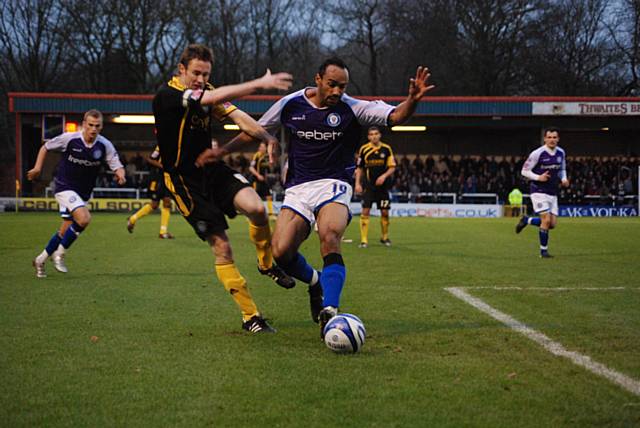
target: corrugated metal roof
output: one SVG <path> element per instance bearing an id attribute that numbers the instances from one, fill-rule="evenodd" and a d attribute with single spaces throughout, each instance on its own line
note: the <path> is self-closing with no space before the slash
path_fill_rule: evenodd
<path id="1" fill-rule="evenodd" d="M 107 114 L 152 114 L 152 95 L 90 94 L 36 93 L 9 93 L 9 108 L 11 112 L 20 113 L 82 113 L 92 108 L 97 109 Z M 533 102 L 574 101 L 612 101 L 629 100 L 624 98 L 535 97 L 426 97 L 417 105 L 416 115 L 459 117 L 470 116 L 488 117 L 495 116 L 531 116 Z M 249 96 L 233 102 L 241 109 L 249 113 L 258 115 L 264 113 L 280 96 Z M 398 104 L 404 97 L 377 97 L 391 104 Z M 376 97 L 361 97 L 367 99 L 373 99 Z"/>

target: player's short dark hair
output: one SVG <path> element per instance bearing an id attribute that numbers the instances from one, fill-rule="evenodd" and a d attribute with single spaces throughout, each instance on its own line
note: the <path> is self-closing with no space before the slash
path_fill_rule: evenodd
<path id="1" fill-rule="evenodd" d="M 547 133 L 554 133 L 554 132 L 560 135 L 560 132 L 558 128 L 556 127 L 548 127 L 543 130 L 543 136 L 546 136 Z"/>
<path id="2" fill-rule="evenodd" d="M 337 57 L 332 57 L 327 59 L 319 66 L 318 73 L 321 78 L 325 73 L 327 68 L 332 65 L 346 70 L 349 71 L 348 67 L 345 62 L 341 59 Z"/>
<path id="3" fill-rule="evenodd" d="M 369 127 L 367 132 L 376 131 L 380 132 L 381 134 L 380 128 L 377 126 L 371 126 Z"/>
<path id="4" fill-rule="evenodd" d="M 213 65 L 213 58 L 214 58 L 212 50 L 206 46 L 202 44 L 189 44 L 182 53 L 180 57 L 179 63 L 183 65 L 184 67 L 188 67 L 189 62 L 194 59 L 197 59 L 202 61 L 209 62 Z"/>
<path id="5" fill-rule="evenodd" d="M 90 109 L 84 113 L 83 120 L 84 121 L 89 117 L 98 118 L 96 119 L 103 120 L 103 116 L 101 112 L 99 110 L 95 109 Z"/>

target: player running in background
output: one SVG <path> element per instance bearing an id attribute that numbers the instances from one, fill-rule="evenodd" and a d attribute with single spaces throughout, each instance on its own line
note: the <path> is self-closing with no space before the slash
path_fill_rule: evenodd
<path id="1" fill-rule="evenodd" d="M 368 101 L 351 98 L 345 92 L 350 77 L 347 65 L 337 57 L 324 61 L 315 77 L 316 87 L 308 87 L 288 95 L 278 101 L 262 116 L 259 123 L 273 134 L 282 127 L 287 140 L 288 168 L 285 185 L 285 198 L 277 220 L 272 242 L 274 256 L 281 267 L 292 276 L 310 285 L 309 289 L 312 318 L 319 323 L 322 330 L 330 318 L 337 314 L 342 290 L 346 277 L 346 269 L 341 253 L 341 239 L 351 217 L 349 206 L 352 190 L 349 183 L 355 168 L 354 159 L 363 126 L 388 126 L 404 122 L 413 114 L 418 102 L 433 86 L 428 84 L 429 73 L 427 68 L 418 67 L 415 77 L 410 79 L 408 97 L 396 107 L 379 101 Z M 318 282 L 319 272 L 312 268 L 298 250 L 307 237 L 317 221 L 320 249 L 324 262 L 319 287 Z M 218 152 L 211 150 L 200 157 L 199 162 L 205 163 L 234 150 L 252 140 L 251 136 L 240 134 Z"/>
<path id="2" fill-rule="evenodd" d="M 362 194 L 362 212 L 360 218 L 360 231 L 361 237 L 359 248 L 368 248 L 368 230 L 371 207 L 375 202 L 381 213 L 381 243 L 386 246 L 391 246 L 391 242 L 388 236 L 389 224 L 389 212 L 390 206 L 389 189 L 391 185 L 391 177 L 395 170 L 396 165 L 393 152 L 390 146 L 382 142 L 380 129 L 376 126 L 371 126 L 368 131 L 368 142 L 361 147 L 358 153 L 355 180 L 355 194 Z"/>
<path id="3" fill-rule="evenodd" d="M 147 157 L 146 161 L 151 165 L 150 178 L 148 188 L 148 194 L 150 195 L 151 201 L 143 206 L 135 213 L 127 219 L 127 229 L 129 233 L 133 233 L 136 222 L 141 218 L 149 214 L 157 209 L 162 199 L 161 216 L 161 221 L 159 234 L 159 238 L 164 239 L 174 239 L 174 236 L 168 232 L 168 227 L 171 210 L 171 197 L 164 183 L 160 153 L 157 145 L 153 152 Z"/>
<path id="4" fill-rule="evenodd" d="M 285 89 L 291 86 L 291 75 L 284 73 L 272 74 L 268 71 L 263 77 L 249 82 L 215 88 L 208 83 L 213 63 L 213 55 L 210 49 L 203 45 L 191 44 L 183 51 L 178 66 L 178 74 L 160 88 L 154 97 L 153 104 L 158 143 L 163 165 L 165 183 L 183 216 L 191 225 L 202 240 L 208 242 L 215 257 L 216 275 L 240 308 L 243 320 L 242 328 L 253 333 L 275 331 L 261 315 L 249 291 L 246 281 L 239 272 L 234 262 L 231 246 L 226 231 L 228 227 L 225 215 L 233 219 L 238 211 L 248 217 L 250 235 L 258 254 L 258 268 L 262 274 L 269 276 L 285 288 L 293 287 L 296 282 L 273 263 L 271 248 L 271 233 L 268 218 L 263 203 L 244 177 L 234 171 L 221 161 L 210 164 L 203 168 L 197 167 L 195 163 L 199 154 L 212 147 L 211 126 L 212 119 L 222 120 L 229 118 L 245 132 L 259 140 L 274 140 L 252 117 L 226 101 L 253 93 L 258 89 Z"/>
<path id="5" fill-rule="evenodd" d="M 270 171 L 270 166 L 269 157 L 267 151 L 267 145 L 264 141 L 259 144 L 258 150 L 254 155 L 250 164 L 249 170 L 253 177 L 253 182 L 252 184 L 254 189 L 261 199 L 267 201 L 267 208 L 269 217 L 273 216 L 273 198 L 272 198 L 270 186 L 267 179 L 267 175 Z"/>
<path id="6" fill-rule="evenodd" d="M 62 223 L 58 231 L 53 235 L 43 251 L 33 260 L 37 278 L 46 277 L 45 266 L 47 260 L 50 256 L 57 271 L 64 273 L 68 271 L 64 259 L 67 250 L 90 223 L 91 217 L 87 204 L 93 190 L 102 163 L 106 162 L 115 175 L 115 179 L 120 186 L 126 182 L 124 168 L 112 143 L 100 134 L 103 127 L 103 114 L 97 110 L 89 110 L 84 114 L 81 131 L 64 133 L 44 143 L 38 153 L 35 166 L 26 173 L 29 180 L 34 180 L 39 177 L 48 151 L 58 151 L 63 153 L 58 165 L 55 180 L 55 198 L 59 206 Z"/>
<path id="7" fill-rule="evenodd" d="M 558 129 L 554 128 L 545 129 L 543 136 L 544 144 L 532 152 L 524 164 L 521 172 L 523 176 L 531 180 L 530 187 L 530 197 L 534 211 L 540 217 L 531 217 L 523 216 L 516 226 L 516 233 L 520 233 L 527 225 L 539 226 L 540 254 L 542 258 L 552 258 L 548 251 L 549 231 L 557 225 L 557 217 L 559 213 L 557 196 L 558 186 L 560 184 L 565 187 L 569 187 L 569 181 L 566 172 L 566 158 L 564 150 L 557 145 L 560 139 Z"/>

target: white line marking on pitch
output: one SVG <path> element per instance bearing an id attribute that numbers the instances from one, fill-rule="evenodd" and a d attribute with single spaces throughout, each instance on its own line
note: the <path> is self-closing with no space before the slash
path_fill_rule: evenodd
<path id="1" fill-rule="evenodd" d="M 506 286 L 472 286 L 463 288 L 467 290 L 474 289 L 505 290 L 528 291 L 528 290 L 535 291 L 605 291 L 618 291 L 623 290 L 640 291 L 640 288 L 614 287 L 528 287 Z"/>
<path id="2" fill-rule="evenodd" d="M 554 341 L 542 333 L 531 328 L 510 316 L 502 312 L 495 309 L 480 299 L 472 296 L 466 292 L 463 288 L 457 287 L 445 288 L 451 294 L 506 325 L 510 328 L 522 334 L 528 338 L 541 345 L 546 350 L 555 355 L 567 358 L 575 364 L 583 367 L 595 374 L 603 377 L 615 383 L 634 394 L 640 396 L 640 382 L 591 359 L 589 356 L 565 349 L 563 345 Z"/>

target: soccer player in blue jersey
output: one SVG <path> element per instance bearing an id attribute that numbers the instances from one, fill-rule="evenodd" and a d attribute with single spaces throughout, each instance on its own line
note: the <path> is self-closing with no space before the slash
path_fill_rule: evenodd
<path id="1" fill-rule="evenodd" d="M 527 225 L 533 225 L 539 227 L 540 254 L 542 258 L 551 258 L 548 249 L 549 231 L 557 225 L 558 207 L 557 193 L 559 184 L 565 187 L 569 186 L 566 170 L 566 159 L 564 150 L 557 145 L 560 139 L 558 129 L 554 128 L 545 129 L 543 136 L 544 144 L 532 152 L 524 164 L 521 172 L 523 176 L 531 180 L 530 187 L 530 196 L 534 211 L 539 217 L 531 217 L 523 216 L 516 226 L 516 233 L 520 233 Z"/>
<path id="2" fill-rule="evenodd" d="M 37 278 L 46 277 L 45 262 L 50 256 L 56 270 L 65 274 L 68 270 L 64 262 L 65 253 L 77 238 L 87 227 L 92 219 L 86 204 L 93 190 L 102 162 L 106 162 L 115 175 L 115 179 L 120 186 L 125 183 L 125 170 L 112 143 L 100 134 L 103 126 L 103 114 L 96 110 L 89 110 L 84 115 L 81 131 L 61 134 L 43 144 L 38 154 L 35 165 L 27 174 L 28 180 L 35 180 L 40 174 L 48 151 L 58 151 L 64 153 L 58 165 L 55 180 L 55 198 L 59 205 L 62 224 L 59 229 L 51 238 L 44 250 L 33 260 Z"/>
<path id="3" fill-rule="evenodd" d="M 287 144 L 288 168 L 285 186 L 285 196 L 272 239 L 273 254 L 278 264 L 290 275 L 310 285 L 309 294 L 313 321 L 320 323 L 321 333 L 328 320 L 337 314 L 342 290 L 346 277 L 346 270 L 341 251 L 341 239 L 351 217 L 349 206 L 353 189 L 349 183 L 355 168 L 354 158 L 364 126 L 390 126 L 402 123 L 409 119 L 421 98 L 434 87 L 428 83 L 430 74 L 426 67 L 418 67 L 415 77 L 410 79 L 407 98 L 396 107 L 380 101 L 368 101 L 352 98 L 345 93 L 349 80 L 348 66 L 339 58 L 331 58 L 322 63 L 315 77 L 316 86 L 304 88 L 277 101 L 258 122 L 273 134 L 279 129 L 283 129 Z M 299 248 L 309 235 L 315 222 L 317 223 L 321 254 L 324 262 L 321 275 L 307 263 Z M 210 150 L 197 160 L 202 164 L 234 150 L 253 138 L 245 134 L 241 134 L 218 151 Z"/>

